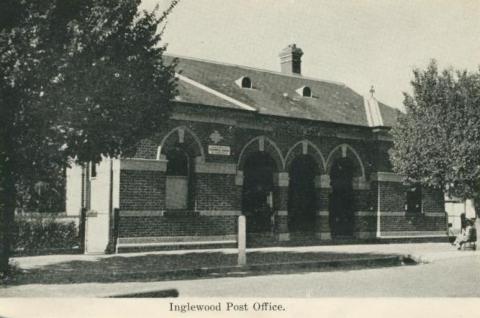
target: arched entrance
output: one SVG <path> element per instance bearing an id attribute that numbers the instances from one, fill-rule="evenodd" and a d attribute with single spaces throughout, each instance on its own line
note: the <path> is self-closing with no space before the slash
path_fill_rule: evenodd
<path id="1" fill-rule="evenodd" d="M 315 232 L 315 222 L 317 207 L 317 196 L 315 186 L 315 177 L 318 173 L 318 169 L 315 160 L 309 155 L 300 155 L 293 160 L 290 166 L 289 173 L 288 208 L 288 225 L 290 233 L 306 234 Z"/>
<path id="2" fill-rule="evenodd" d="M 330 174 L 330 179 L 332 191 L 330 195 L 329 206 L 329 219 L 332 236 L 336 237 L 347 236 L 353 236 L 354 208 L 354 194 L 353 187 L 354 165 L 353 161 L 349 157 L 336 158 L 331 167 Z"/>
<path id="3" fill-rule="evenodd" d="M 193 162 L 187 152 L 180 147 L 174 147 L 167 152 L 166 157 L 168 161 L 167 163 L 166 178 L 166 206 L 167 210 L 178 210 L 193 209 L 193 184 L 192 180 L 193 176 Z"/>
<path id="4" fill-rule="evenodd" d="M 242 213 L 246 216 L 247 224 L 247 232 L 251 233 L 270 232 L 272 228 L 271 218 L 273 211 L 273 194 L 274 188 L 273 179 L 273 175 L 276 170 L 276 166 L 274 161 L 270 155 L 264 152 L 252 152 L 247 158 L 244 165 L 244 178 L 242 198 Z"/>

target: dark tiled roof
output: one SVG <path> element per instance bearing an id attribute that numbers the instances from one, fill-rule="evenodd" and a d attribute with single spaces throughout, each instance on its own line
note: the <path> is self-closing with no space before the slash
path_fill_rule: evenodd
<path id="1" fill-rule="evenodd" d="M 378 103 L 380 111 L 380 112 L 382 116 L 384 125 L 387 126 L 391 127 L 396 123 L 398 116 L 401 112 L 399 110 L 388 106 L 380 102 Z"/>
<path id="2" fill-rule="evenodd" d="M 247 67 L 219 63 L 182 57 L 177 57 L 178 61 L 177 71 L 183 76 L 227 96 L 256 109 L 259 113 L 273 115 L 364 126 L 368 126 L 363 97 L 341 83 L 329 82 L 296 75 L 290 75 Z M 192 85 L 180 80 L 178 89 L 179 93 L 177 100 L 199 104 L 238 109 L 243 108 Z M 379 103 L 384 124 L 388 125 L 394 122 L 396 111 L 392 108 Z M 253 85 L 252 89 L 241 88 L 234 82 L 243 76 L 249 77 Z M 313 97 L 303 97 L 295 91 L 305 85 L 311 88 Z M 170 63 L 175 56 L 165 55 L 166 63 Z"/>
<path id="3" fill-rule="evenodd" d="M 236 105 L 214 95 L 206 93 L 204 90 L 182 81 L 178 81 L 177 86 L 178 94 L 176 98 L 177 101 L 214 106 L 227 108 L 242 109 L 242 108 Z"/>

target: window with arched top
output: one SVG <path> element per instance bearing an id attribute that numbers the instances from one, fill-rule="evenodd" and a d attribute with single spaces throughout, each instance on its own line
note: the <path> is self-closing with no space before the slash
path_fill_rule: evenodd
<path id="1" fill-rule="evenodd" d="M 305 86 L 302 91 L 302 95 L 305 97 L 312 97 L 312 92 L 310 88 L 311 87 Z"/>
<path id="2" fill-rule="evenodd" d="M 243 77 L 241 83 L 241 87 L 244 88 L 252 88 L 252 82 L 250 78 L 248 77 Z"/>

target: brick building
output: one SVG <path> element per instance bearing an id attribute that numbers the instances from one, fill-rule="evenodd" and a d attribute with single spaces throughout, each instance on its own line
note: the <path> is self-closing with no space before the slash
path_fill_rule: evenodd
<path id="1" fill-rule="evenodd" d="M 379 238 L 400 238 L 445 236 L 446 219 L 443 194 L 429 189 L 404 185 L 399 177 L 392 172 L 387 152 L 393 144 L 388 130 L 395 122 L 398 111 L 376 100 L 373 89 L 370 96 L 363 97 L 343 84 L 301 76 L 301 50 L 292 44 L 280 53 L 281 73 L 182 57 L 178 58 L 178 93 L 171 118 L 161 131 L 153 132 L 151 138 L 140 141 L 136 152 L 127 158 L 108 160 L 88 169 L 77 167 L 69 169 L 67 183 L 67 209 L 69 214 L 78 214 L 81 208 L 87 209 L 86 252 L 103 252 L 109 243 L 116 243 L 118 248 L 175 247 L 187 245 L 222 245 L 235 243 L 237 216 L 246 214 L 248 239 L 284 240 L 307 239 L 332 240 L 347 237 L 356 239 Z"/>

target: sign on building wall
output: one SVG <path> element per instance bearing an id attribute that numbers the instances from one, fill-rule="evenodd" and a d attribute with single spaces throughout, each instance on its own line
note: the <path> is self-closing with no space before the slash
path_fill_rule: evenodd
<path id="1" fill-rule="evenodd" d="M 218 155 L 229 156 L 231 152 L 229 146 L 211 145 L 209 145 L 208 148 L 208 154 L 213 155 Z"/>

